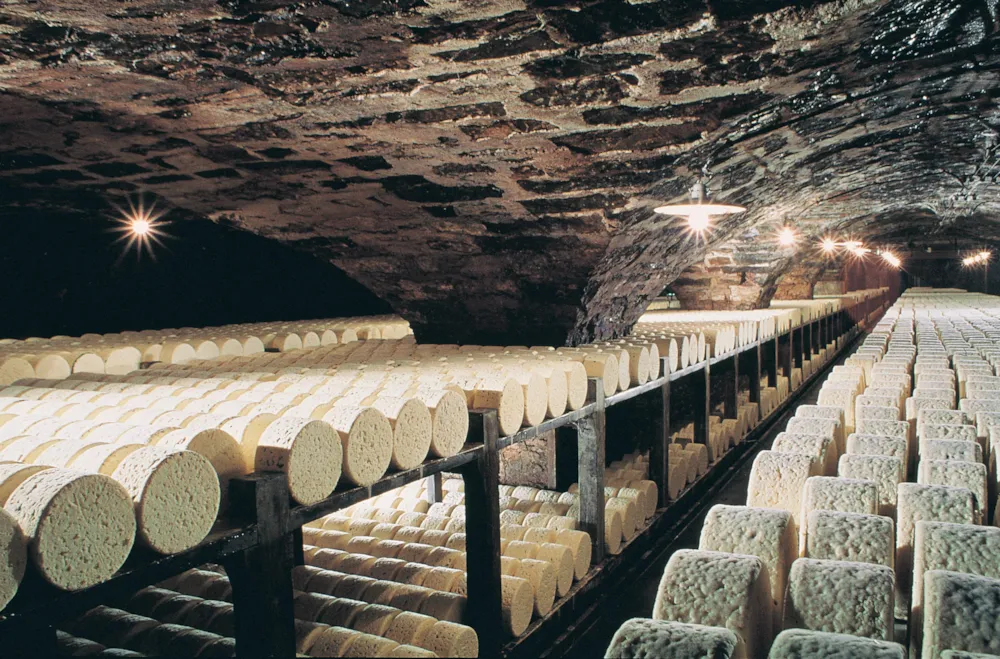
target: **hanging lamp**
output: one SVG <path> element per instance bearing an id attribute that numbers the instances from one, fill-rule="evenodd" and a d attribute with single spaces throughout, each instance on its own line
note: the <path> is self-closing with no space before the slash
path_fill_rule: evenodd
<path id="1" fill-rule="evenodd" d="M 691 204 L 676 204 L 666 205 L 654 208 L 654 212 L 661 214 L 686 217 L 690 229 L 697 233 L 702 233 L 711 226 L 711 216 L 740 213 L 746 211 L 745 207 L 735 205 L 711 203 L 709 190 L 700 178 L 691 188 L 690 192 Z"/>

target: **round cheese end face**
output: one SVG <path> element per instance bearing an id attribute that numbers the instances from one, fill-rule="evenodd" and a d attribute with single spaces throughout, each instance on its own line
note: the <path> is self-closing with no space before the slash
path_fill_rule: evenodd
<path id="1" fill-rule="evenodd" d="M 352 483 L 362 486 L 371 485 L 384 475 L 389 466 L 392 454 L 393 438 L 391 425 L 384 415 L 373 408 L 365 408 L 360 411 L 349 426 L 349 432 L 341 432 L 344 459 L 343 464 L 344 474 Z M 330 414 L 335 414 L 338 410 L 333 410 Z"/>
<path id="2" fill-rule="evenodd" d="M 291 495 L 298 503 L 307 504 L 318 502 L 331 494 L 340 478 L 343 458 L 340 436 L 327 422 L 294 417 L 284 417 L 273 421 L 263 433 L 257 445 L 256 466 L 259 471 L 283 471 L 287 473 Z"/>
<path id="3" fill-rule="evenodd" d="M 0 561 L 0 612 L 4 609 L 14 596 L 24 574 L 27 560 L 27 542 L 16 519 L 0 507 L 0 556 L 5 559 Z"/>
<path id="4" fill-rule="evenodd" d="M 568 362 L 563 365 L 566 370 L 567 384 L 567 405 L 570 410 L 577 410 L 585 405 L 588 387 L 588 380 L 586 368 L 581 362 Z"/>
<path id="5" fill-rule="evenodd" d="M 34 369 L 28 361 L 19 357 L 8 356 L 0 359 L 0 385 L 8 385 L 22 379 L 35 377 Z"/>
<path id="6" fill-rule="evenodd" d="M 530 581 L 517 577 L 502 575 L 502 605 L 504 622 L 508 632 L 515 636 L 519 636 L 524 633 L 530 623 L 534 605 L 534 596 Z"/>
<path id="7" fill-rule="evenodd" d="M 429 649 L 441 657 L 461 657 L 470 658 L 479 656 L 479 645 L 477 633 L 470 627 L 446 621 L 438 621 L 425 635 L 419 646 Z"/>
<path id="8" fill-rule="evenodd" d="M 156 447 L 144 447 L 133 452 L 119 464 L 113 475 L 132 495 L 140 538 L 145 545 L 156 551 L 166 554 L 184 551 L 196 545 L 206 537 L 216 519 L 220 504 L 220 493 L 218 477 L 208 460 L 193 451 L 173 451 Z"/>
<path id="9" fill-rule="evenodd" d="M 549 401 L 549 392 L 545 379 L 536 373 L 531 373 L 526 383 L 522 387 L 524 401 L 523 424 L 529 426 L 536 426 L 543 422 L 547 414 Z"/>
<path id="10" fill-rule="evenodd" d="M 497 407 L 501 435 L 511 435 L 517 432 L 520 428 L 524 419 L 525 402 L 523 389 L 514 379 L 508 379 L 502 386 L 499 403 Z"/>
<path id="11" fill-rule="evenodd" d="M 133 545 L 136 533 L 136 520 L 131 499 L 126 489 L 107 476 L 60 469 L 47 469 L 28 478 L 12 492 L 4 508 L 17 521 L 28 540 L 30 557 L 38 572 L 50 583 L 65 590 L 78 590 L 106 581 L 122 566 Z"/>
<path id="12" fill-rule="evenodd" d="M 395 419 L 393 438 L 392 467 L 401 470 L 409 470 L 421 464 L 426 457 L 431 445 L 433 433 L 433 422 L 430 412 L 425 404 L 416 399 L 409 399 L 404 402 L 399 410 Z"/>
<path id="13" fill-rule="evenodd" d="M 468 434 L 469 424 L 468 410 L 465 397 L 453 390 L 445 390 L 432 411 L 433 423 L 432 439 L 430 451 L 437 457 L 449 457 L 458 453 L 463 448 Z"/>

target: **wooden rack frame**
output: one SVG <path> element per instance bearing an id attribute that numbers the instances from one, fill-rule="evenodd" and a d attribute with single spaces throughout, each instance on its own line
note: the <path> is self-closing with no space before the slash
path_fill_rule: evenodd
<path id="1" fill-rule="evenodd" d="M 633 571 L 643 551 L 668 539 L 693 502 L 712 492 L 765 431 L 794 402 L 794 392 L 739 445 L 726 454 L 674 502 L 668 500 L 671 387 L 683 381 L 694 396 L 695 441 L 708 444 L 711 378 L 725 377 L 724 416 L 735 418 L 740 373 L 748 374 L 750 401 L 759 402 L 762 375 L 775 387 L 780 369 L 787 375 L 827 344 L 842 350 L 889 305 L 884 292 L 849 307 L 606 398 L 598 380 L 590 379 L 586 406 L 507 437 L 499 437 L 495 410 L 470 410 L 470 432 L 464 449 L 453 457 L 428 461 L 413 470 L 391 473 L 369 487 L 343 487 L 319 503 L 293 506 L 284 474 L 256 473 L 231 480 L 230 511 L 201 545 L 181 553 L 163 557 L 136 548 L 123 568 L 111 580 L 78 592 L 63 592 L 43 583 L 35 573 L 29 573 L 14 600 L 0 616 L 0 634 L 5 656 L 33 656 L 55 654 L 55 627 L 97 605 L 122 606 L 136 590 L 207 562 L 223 564 L 232 583 L 237 645 L 240 657 L 295 656 L 295 644 L 291 570 L 303 562 L 301 526 L 330 513 L 417 480 L 429 478 L 429 499 L 440 500 L 441 473 L 458 473 L 464 478 L 466 518 L 488 522 L 467 525 L 467 586 L 470 603 L 467 622 L 479 633 L 480 656 L 528 657 L 541 655 L 572 638 L 565 629 L 591 609 L 608 586 Z M 512 640 L 503 628 L 500 594 L 501 574 L 499 516 L 499 450 L 532 439 L 552 430 L 556 431 L 556 482 L 561 488 L 578 481 L 580 489 L 580 527 L 592 537 L 592 568 L 545 618 L 534 620 L 525 634 Z M 660 400 L 649 407 L 656 423 L 656 439 L 650 446 L 650 477 L 659 487 L 658 511 L 644 529 L 616 556 L 605 556 L 604 525 L 605 411 L 610 407 L 641 397 Z M 817 373 L 802 383 L 800 393 Z"/>

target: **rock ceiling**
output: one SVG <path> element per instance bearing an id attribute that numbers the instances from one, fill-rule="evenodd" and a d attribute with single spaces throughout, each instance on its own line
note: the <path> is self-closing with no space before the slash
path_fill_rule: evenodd
<path id="1" fill-rule="evenodd" d="M 997 0 L 845 0 L 802 2 L 787 0 L 318 0 L 297 2 L 223 0 L 5 1 L 0 8 L 0 188 L 11 191 L 2 204 L 45 208 L 72 202 L 71 190 L 113 199 L 143 193 L 179 209 L 289 243 L 330 260 L 410 319 L 423 339 L 443 341 L 563 342 L 608 337 L 627 329 L 652 297 L 683 274 L 722 266 L 744 283 L 748 272 L 766 284 L 753 303 L 765 303 L 788 268 L 815 279 L 823 268 L 814 240 L 829 232 L 883 244 L 973 246 L 1000 238 L 998 71 Z M 707 165 L 717 197 L 751 210 L 719 223 L 704 241 L 692 239 L 674 220 L 651 212 L 658 203 L 682 198 L 697 172 Z M 774 244 L 775 228 L 788 221 L 809 237 L 797 250 Z"/>

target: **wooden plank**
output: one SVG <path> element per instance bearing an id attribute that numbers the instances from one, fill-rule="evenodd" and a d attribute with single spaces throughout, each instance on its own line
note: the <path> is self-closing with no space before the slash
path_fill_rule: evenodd
<path id="1" fill-rule="evenodd" d="M 747 353 L 748 357 L 749 391 L 749 400 L 756 403 L 760 403 L 760 383 L 762 372 L 762 362 L 761 364 L 762 350 L 759 343 L 754 350 Z"/>
<path id="2" fill-rule="evenodd" d="M 251 505 L 257 528 L 257 544 L 244 552 L 228 557 L 223 563 L 232 585 L 235 622 L 235 637 L 240 656 L 257 657 L 295 656 L 295 638 L 291 572 L 295 564 L 294 535 L 290 530 L 290 516 L 287 478 L 284 473 L 249 474 L 231 481 L 230 490 L 234 509 L 241 515 L 247 514 Z"/>
<path id="3" fill-rule="evenodd" d="M 786 377 L 790 377 L 793 363 L 793 340 L 794 330 L 788 334 L 787 341 L 781 347 L 779 354 L 779 359 L 780 369 Z"/>
<path id="4" fill-rule="evenodd" d="M 651 407 L 654 418 L 654 431 L 650 453 L 650 478 L 656 483 L 658 490 L 658 497 L 657 508 L 663 508 L 668 505 L 669 449 L 671 429 L 670 420 L 671 383 L 666 379 L 661 388 L 661 394 L 659 404 L 654 403 Z"/>
<path id="5" fill-rule="evenodd" d="M 470 438 L 481 439 L 484 450 L 480 452 L 478 459 L 462 467 L 461 472 L 464 481 L 466 517 L 471 523 L 466 526 L 467 576 L 467 594 L 470 605 L 466 610 L 467 623 L 476 630 L 479 638 L 480 657 L 498 656 L 504 635 L 501 595 L 501 556 L 499 523 L 499 452 L 497 446 L 499 432 L 496 410 L 472 410 L 470 414 Z"/>
<path id="6" fill-rule="evenodd" d="M 590 392 L 594 396 L 596 408 L 593 414 L 575 423 L 576 431 L 580 514 L 579 519 L 580 529 L 589 533 L 592 541 L 592 563 L 599 563 L 604 559 L 605 553 L 604 535 L 605 515 L 604 477 L 605 473 L 605 420 L 604 393 L 600 380 L 591 378 L 590 383 Z"/>
<path id="7" fill-rule="evenodd" d="M 711 369 L 710 364 L 706 362 L 701 375 L 697 375 L 693 378 L 692 387 L 692 403 L 694 410 L 694 441 L 709 446 L 710 389 Z"/>
<path id="8" fill-rule="evenodd" d="M 738 412 L 738 399 L 739 359 L 734 357 L 730 367 L 723 369 L 720 375 L 723 379 L 723 418 L 733 419 L 737 418 Z"/>

